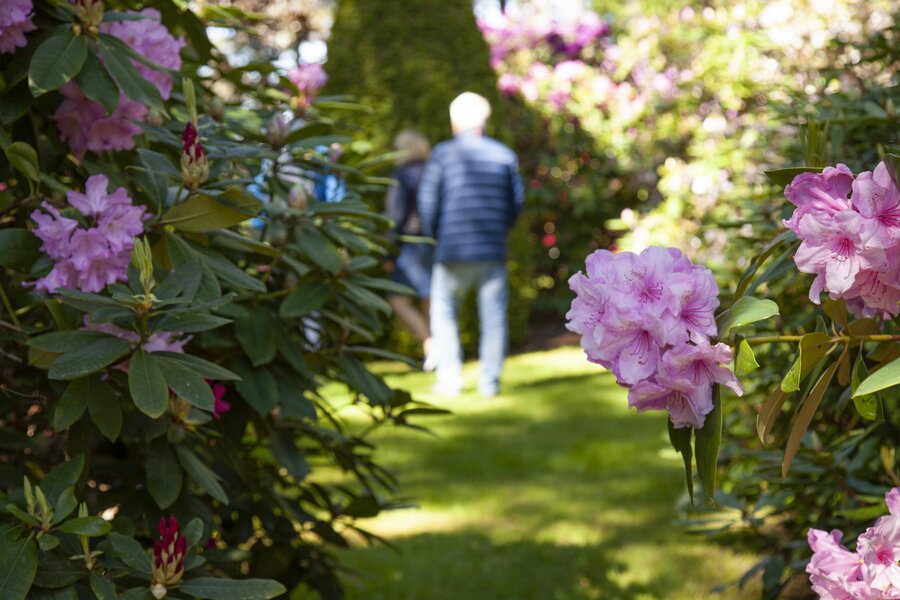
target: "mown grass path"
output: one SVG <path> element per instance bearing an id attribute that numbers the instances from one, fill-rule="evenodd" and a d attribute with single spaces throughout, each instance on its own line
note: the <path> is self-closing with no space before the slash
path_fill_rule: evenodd
<path id="1" fill-rule="evenodd" d="M 393 542 L 400 552 L 379 545 L 343 551 L 341 559 L 364 574 L 349 585 L 348 597 L 362 600 L 527 599 L 692 600 L 704 598 L 745 599 L 758 597 L 758 591 L 729 588 L 719 595 L 709 592 L 714 586 L 735 580 L 754 560 L 687 534 L 672 523 L 684 488 L 680 459 L 669 449 L 663 414 L 638 414 L 628 410 L 624 394 L 610 375 L 585 361 L 579 348 L 563 348 L 513 357 L 506 364 L 503 395 L 486 401 L 474 394 L 475 365 L 466 365 L 466 393 L 458 399 L 441 400 L 428 394 L 433 376 L 386 366 L 390 384 L 410 390 L 420 398 L 453 411 L 452 415 L 418 420 L 431 428 L 436 437 L 410 431 L 383 431 L 376 438 L 381 462 L 396 472 L 403 493 L 413 499 L 417 507 L 393 511 L 361 524 Z"/>

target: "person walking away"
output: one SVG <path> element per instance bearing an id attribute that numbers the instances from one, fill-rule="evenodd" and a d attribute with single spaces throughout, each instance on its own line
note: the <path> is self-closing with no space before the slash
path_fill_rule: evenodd
<path id="1" fill-rule="evenodd" d="M 390 176 L 398 182 L 388 189 L 386 200 L 386 213 L 395 222 L 390 234 L 399 251 L 395 261 L 389 261 L 386 266 L 391 280 L 413 289 L 421 302 L 422 310 L 417 307 L 414 296 L 394 293 L 388 294 L 388 301 L 398 319 L 408 328 L 422 346 L 425 359 L 423 367 L 427 372 L 434 369 L 435 361 L 429 324 L 425 315 L 428 315 L 434 245 L 429 243 L 404 241 L 403 236 L 423 236 L 422 224 L 417 207 L 417 194 L 424 167 L 430 152 L 430 143 L 422 133 L 414 129 L 405 129 L 398 134 L 394 142 L 395 149 L 402 153 L 397 160 L 397 166 Z"/>
<path id="2" fill-rule="evenodd" d="M 508 288 L 506 259 L 508 233 L 523 207 L 524 193 L 516 156 L 507 146 L 484 135 L 484 129 L 491 112 L 490 103 L 480 95 L 465 91 L 450 104 L 450 117 L 454 137 L 436 146 L 425 168 L 419 190 L 418 203 L 424 231 L 436 238 L 435 263 L 432 276 L 430 318 L 437 360 L 437 383 L 434 390 L 444 395 L 457 395 L 462 389 L 462 352 L 459 338 L 458 313 L 463 298 L 470 289 L 476 288 L 480 329 L 479 351 L 480 375 L 478 390 L 483 397 L 492 397 L 499 393 L 501 372 L 507 346 L 508 329 L 507 320 Z"/>

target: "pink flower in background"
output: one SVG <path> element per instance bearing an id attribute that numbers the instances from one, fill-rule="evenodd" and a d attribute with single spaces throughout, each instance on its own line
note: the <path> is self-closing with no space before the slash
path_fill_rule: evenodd
<path id="1" fill-rule="evenodd" d="M 568 282 L 576 295 L 567 316 L 567 328 L 581 336 L 581 344 L 589 360 L 610 369 L 616 377 L 619 384 L 629 388 L 629 405 L 639 410 L 668 410 L 674 427 L 702 427 L 706 416 L 713 409 L 712 388 L 714 384 L 724 385 L 740 396 L 742 389 L 737 379 L 726 366 L 731 359 L 731 350 L 723 344 L 711 345 L 708 339 L 717 334 L 713 313 L 718 305 L 718 290 L 713 275 L 707 268 L 693 264 L 678 249 L 653 247 L 638 255 L 628 252 L 614 254 L 606 250 L 595 251 L 586 259 L 586 273 L 575 273 Z"/>
<path id="2" fill-rule="evenodd" d="M 287 79 L 296 86 L 299 92 L 298 102 L 302 106 L 309 106 L 319 91 L 325 84 L 328 80 L 328 76 L 321 64 L 315 63 L 310 63 L 306 64 L 301 64 L 287 72 Z"/>
<path id="3" fill-rule="evenodd" d="M 75 82 L 69 82 L 59 90 L 65 98 L 52 116 L 60 131 L 60 137 L 68 143 L 74 154 L 80 158 L 88 151 L 96 153 L 126 150 L 134 148 L 134 138 L 143 132 L 139 124 L 145 120 L 149 112 L 147 107 L 121 93 L 118 104 L 111 114 L 99 103 L 85 97 Z M 142 19 L 104 23 L 100 26 L 101 31 L 119 38 L 142 56 L 165 68 L 176 70 L 181 67 L 180 51 L 186 43 L 182 38 L 175 39 L 160 22 L 160 12 L 149 8 L 139 12 L 129 11 L 129 14 L 143 15 Z M 132 59 L 138 72 L 155 86 L 164 101 L 170 97 L 172 86 L 172 78 L 168 73 L 154 70 Z"/>
<path id="4" fill-rule="evenodd" d="M 218 420 L 221 418 L 221 415 L 229 411 L 231 407 L 230 403 L 223 399 L 228 389 L 223 384 L 216 384 L 212 386 L 215 403 L 213 413 L 214 418 Z"/>
<path id="5" fill-rule="evenodd" d="M 32 0 L 4 0 L 0 17 L 0 54 L 15 52 L 16 48 L 24 47 L 27 43 L 25 34 L 37 28 L 32 22 L 33 6 Z"/>
<path id="6" fill-rule="evenodd" d="M 850 311 L 859 316 L 896 315 L 900 310 L 900 192 L 883 161 L 871 172 L 862 172 L 855 179 L 845 164 L 825 168 L 822 173 L 801 173 L 785 189 L 785 196 L 797 207 L 790 219 L 784 221 L 785 226 L 796 234 L 802 242 L 793 258 L 800 271 L 816 275 L 810 290 L 810 300 L 819 304 L 821 292 L 828 292 L 831 299 L 844 299 Z"/>
<path id="7" fill-rule="evenodd" d="M 176 71 L 180 69 L 182 63 L 179 51 L 186 45 L 183 38 L 174 38 L 161 22 L 161 15 L 157 9 L 147 8 L 140 11 L 129 11 L 130 14 L 141 15 L 143 19 L 105 22 L 100 27 L 101 31 L 117 37 L 137 52 L 141 56 L 162 67 Z M 155 85 L 163 99 L 169 99 L 172 87 L 172 79 L 167 73 L 158 71 L 132 59 L 132 64 L 143 77 Z"/>
<path id="8" fill-rule="evenodd" d="M 35 210 L 30 217 L 37 224 L 33 232 L 43 243 L 40 249 L 56 262 L 50 273 L 34 282 L 36 289 L 52 293 L 61 288 L 69 288 L 98 293 L 108 284 L 127 280 L 127 271 L 134 237 L 144 231 L 143 221 L 147 213 L 143 206 L 134 206 L 124 187 L 108 193 L 109 180 L 101 174 L 88 177 L 84 193 L 72 191 L 67 194 L 68 203 L 90 221 L 90 226 L 84 227 L 76 220 L 65 217 L 47 202 L 42 203 L 42 210 Z"/>
<path id="9" fill-rule="evenodd" d="M 900 486 L 888 491 L 885 498 L 889 514 L 881 517 L 858 538 L 857 551 L 853 552 L 841 545 L 842 531 L 834 530 L 830 533 L 815 529 L 809 529 L 808 539 L 813 555 L 806 569 L 810 576 L 813 591 L 823 600 L 880 600 L 900 598 Z"/>
<path id="10" fill-rule="evenodd" d="M 144 350 L 148 352 L 168 352 L 183 353 L 183 347 L 191 340 L 192 336 L 180 337 L 178 333 L 166 332 L 157 332 L 150 335 L 144 345 Z M 140 342 L 140 336 L 135 332 L 124 329 L 110 322 L 102 323 L 95 323 L 85 314 L 84 321 L 85 329 L 92 331 L 100 331 L 136 343 Z"/>

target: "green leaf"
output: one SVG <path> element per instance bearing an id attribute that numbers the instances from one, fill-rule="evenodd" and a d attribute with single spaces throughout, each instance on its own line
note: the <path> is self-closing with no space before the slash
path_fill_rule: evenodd
<path id="1" fill-rule="evenodd" d="M 40 181 L 40 169 L 38 161 L 38 156 L 35 150 L 25 142 L 19 141 L 11 144 L 4 149 L 5 155 L 9 161 L 10 165 L 32 181 Z"/>
<path id="2" fill-rule="evenodd" d="M 101 575 L 95 571 L 92 571 L 90 577 L 90 586 L 97 599 L 98 600 L 118 600 L 118 597 L 115 584 L 109 579 Z"/>
<path id="3" fill-rule="evenodd" d="M 749 296 L 742 296 L 726 311 L 720 316 L 721 322 L 719 328 L 719 339 L 729 339 L 732 329 L 740 327 L 779 315 L 779 310 L 777 304 L 771 300 L 766 299 L 762 300 Z"/>
<path id="4" fill-rule="evenodd" d="M 168 362 L 172 361 L 177 362 L 193 370 L 200 376 L 214 380 L 222 381 L 241 380 L 239 375 L 225 368 L 201 358 L 188 354 L 169 352 L 155 352 L 154 355 L 159 362 Z"/>
<path id="5" fill-rule="evenodd" d="M 29 538 L 13 539 L 11 533 L 0 539 L 0 598 L 7 600 L 25 600 L 36 574 L 38 565 L 37 546 L 35 542 Z"/>
<path id="6" fill-rule="evenodd" d="M 98 379 L 94 385 L 93 394 L 88 401 L 88 408 L 92 421 L 101 433 L 109 440 L 113 442 L 118 438 L 122 428 L 123 420 L 123 412 L 117 394 L 108 384 Z"/>
<path id="7" fill-rule="evenodd" d="M 715 503 L 717 464 L 723 425 L 723 411 L 720 396 L 720 387 L 717 383 L 713 389 L 713 409 L 706 417 L 703 427 L 695 431 L 695 451 L 698 474 L 703 485 L 705 497 L 710 504 Z"/>
<path id="8" fill-rule="evenodd" d="M 896 358 L 890 363 L 882 367 L 867 377 L 862 382 L 853 394 L 854 398 L 868 395 L 900 384 L 900 358 Z"/>
<path id="9" fill-rule="evenodd" d="M 321 282 L 302 283 L 295 287 L 289 295 L 284 298 L 279 309 L 279 315 L 283 318 L 289 318 L 305 316 L 325 305 L 332 295 L 332 289 L 328 282 L 320 281 Z"/>
<path id="10" fill-rule="evenodd" d="M 224 490 L 220 485 L 218 475 L 203 463 L 195 454 L 185 447 L 180 446 L 176 446 L 176 451 L 180 463 L 191 479 L 199 486 L 211 496 L 224 504 L 228 504 L 228 497 Z"/>
<path id="11" fill-rule="evenodd" d="M 42 242 L 25 229 L 8 228 L 0 230 L 0 267 L 3 267 L 23 272 L 28 272 L 33 264 L 41 255 L 39 248 Z"/>
<path id="12" fill-rule="evenodd" d="M 273 457 L 298 481 L 303 480 L 308 474 L 310 469 L 305 459 L 302 449 L 298 448 L 292 435 L 289 431 L 281 431 L 269 437 L 270 447 Z"/>
<path id="13" fill-rule="evenodd" d="M 94 378 L 83 378 L 71 382 L 56 405 L 53 412 L 53 426 L 56 431 L 63 431 L 78 421 L 86 410 L 93 386 Z"/>
<path id="14" fill-rule="evenodd" d="M 752 349 L 749 343 L 745 340 L 741 340 L 735 362 L 735 375 L 742 376 L 748 374 L 756 370 L 759 366 Z"/>
<path id="15" fill-rule="evenodd" d="M 235 333 L 241 345 L 254 367 L 266 364 L 273 360 L 277 351 L 276 342 L 276 329 L 281 325 L 267 313 L 263 311 L 252 311 L 250 316 L 237 320 L 235 327 Z"/>
<path id="16" fill-rule="evenodd" d="M 66 489 L 75 486 L 81 474 L 84 467 L 84 457 L 79 454 L 60 464 L 55 467 L 46 475 L 41 483 L 41 488 L 50 504 L 55 504 Z"/>
<path id="17" fill-rule="evenodd" d="M 111 114 L 119 104 L 120 92 L 115 82 L 108 74 L 101 62 L 95 55 L 93 51 L 89 51 L 83 68 L 76 79 L 79 87 L 86 97 L 99 103 L 105 108 L 107 114 Z"/>
<path id="18" fill-rule="evenodd" d="M 201 518 L 195 517 L 183 528 L 183 534 L 187 542 L 188 548 L 196 546 L 202 538 L 205 529 L 204 524 Z"/>
<path id="19" fill-rule="evenodd" d="M 268 600 L 286 593 L 286 588 L 277 581 L 264 579 L 256 579 L 234 580 L 219 578 L 204 577 L 184 581 L 178 588 L 180 592 L 205 600 Z"/>
<path id="20" fill-rule="evenodd" d="M 857 411 L 862 417 L 872 421 L 884 421 L 884 412 L 880 396 L 876 393 L 871 394 L 853 397 L 854 404 Z M 868 375 L 862 349 L 857 355 L 857 359 L 851 374 L 851 391 L 856 392 L 859 388 L 860 383 L 866 379 Z"/>
<path id="21" fill-rule="evenodd" d="M 43 42 L 32 57 L 28 73 L 29 87 L 34 97 L 57 89 L 69 81 L 79 73 L 86 60 L 88 49 L 87 37 L 79 35 L 77 37 L 69 27 L 54 34 Z"/>
<path id="22" fill-rule="evenodd" d="M 168 313 L 156 325 L 155 329 L 162 331 L 184 333 L 194 333 L 213 329 L 232 322 L 231 319 L 228 319 L 209 314 L 199 313 Z"/>
<path id="23" fill-rule="evenodd" d="M 204 194 L 199 194 L 191 197 L 187 200 L 174 206 L 163 215 L 161 223 L 171 225 L 181 231 L 193 233 L 203 233 L 217 230 L 233 226 L 243 222 L 256 215 L 263 205 L 253 196 L 242 196 L 239 201 L 231 197 L 232 202 L 225 203 L 225 194 L 220 195 L 218 199 Z"/>
<path id="24" fill-rule="evenodd" d="M 139 73 L 126 54 L 116 48 L 116 43 L 110 40 L 111 36 L 104 34 L 100 34 L 99 41 L 100 56 L 108 71 L 112 75 L 121 91 L 130 98 L 143 105 L 156 108 L 164 112 L 164 108 L 161 97 L 156 87 Z"/>
<path id="25" fill-rule="evenodd" d="M 889 153 L 884 156 L 883 160 L 891 178 L 896 186 L 900 187 L 900 155 L 893 154 Z"/>
<path id="26" fill-rule="evenodd" d="M 370 496 L 361 496 L 354 498 L 344 510 L 342 514 L 356 518 L 369 518 L 377 516 L 381 509 L 376 499 Z"/>
<path id="27" fill-rule="evenodd" d="M 782 477 L 786 478 L 789 468 L 802 440 L 803 436 L 808 428 L 829 384 L 839 365 L 840 360 L 836 360 L 828 367 L 800 406 L 794 418 L 786 446 L 782 466 Z"/>
<path id="28" fill-rule="evenodd" d="M 792 365 L 781 384 L 782 391 L 789 393 L 800 390 L 800 383 L 819 361 L 823 359 L 831 342 L 829 335 L 819 332 L 803 335 L 799 344 L 799 355 L 797 359 Z"/>
<path id="29" fill-rule="evenodd" d="M 74 331 L 57 331 L 31 338 L 28 342 L 28 346 L 44 351 L 62 354 L 72 352 L 80 349 L 93 343 L 105 340 L 120 339 L 105 333 L 95 331 L 79 330 Z"/>
<path id="30" fill-rule="evenodd" d="M 59 538 L 50 534 L 44 534 L 37 538 L 38 545 L 41 551 L 48 552 L 54 549 L 59 546 L 60 542 Z"/>
<path id="31" fill-rule="evenodd" d="M 65 380 L 76 379 L 96 372 L 123 359 L 131 351 L 131 343 L 127 340 L 110 336 L 59 356 L 51 366 L 48 373 L 49 379 L 60 379 Z"/>
<path id="32" fill-rule="evenodd" d="M 78 502 L 74 492 L 74 487 L 69 487 L 59 497 L 55 503 L 52 524 L 57 524 L 65 519 L 74 511 L 77 506 Z"/>
<path id="33" fill-rule="evenodd" d="M 197 408 L 210 412 L 214 410 L 215 400 L 210 385 L 199 375 L 193 370 L 179 362 L 168 360 L 159 360 L 158 364 L 168 386 L 179 396 Z"/>
<path id="34" fill-rule="evenodd" d="M 58 527 L 58 531 L 65 533 L 94 537 L 102 536 L 110 532 L 112 524 L 98 516 L 89 516 L 73 519 L 65 522 Z"/>
<path id="35" fill-rule="evenodd" d="M 259 369 L 241 369 L 242 380 L 236 384 L 236 390 L 259 414 L 264 415 L 271 411 L 277 403 L 279 395 L 276 380 L 268 369 L 263 368 Z"/>
<path id="36" fill-rule="evenodd" d="M 110 532 L 107 538 L 110 542 L 116 555 L 121 560 L 128 566 L 143 574 L 150 575 L 152 568 L 150 558 L 140 543 L 130 537 L 114 532 Z"/>
<path id="37" fill-rule="evenodd" d="M 82 563 L 64 559 L 48 559 L 41 560 L 34 581 L 34 585 L 51 589 L 57 589 L 66 587 L 77 581 L 88 573 Z"/>
<path id="38" fill-rule="evenodd" d="M 667 419 L 669 438 L 672 445 L 675 450 L 682 455 L 684 465 L 687 489 L 693 505 L 694 499 L 693 476 L 693 452 L 691 442 L 693 429 L 689 427 L 679 428 L 675 428 L 671 419 Z"/>
<path id="39" fill-rule="evenodd" d="M 298 248 L 311 260 L 321 267 L 334 274 L 338 273 L 342 269 L 344 262 L 343 256 L 326 236 L 317 229 L 310 227 L 304 227 L 296 237 L 296 243 L 289 247 Z"/>
<path id="40" fill-rule="evenodd" d="M 144 463 L 148 491 L 160 509 L 166 509 L 176 501 L 181 492 L 183 481 L 183 474 L 174 454 L 168 443 L 160 441 L 153 446 Z"/>
<path id="41" fill-rule="evenodd" d="M 158 363 L 152 354 L 140 349 L 133 354 L 130 362 L 128 379 L 130 392 L 135 405 L 140 411 L 152 418 L 157 418 L 164 413 L 168 405 L 168 386 Z"/>
<path id="42" fill-rule="evenodd" d="M 794 167 L 775 170 L 765 171 L 765 173 L 772 183 L 784 187 L 791 183 L 796 176 L 805 172 L 812 172 L 817 173 L 822 172 L 823 168 L 821 167 Z"/>

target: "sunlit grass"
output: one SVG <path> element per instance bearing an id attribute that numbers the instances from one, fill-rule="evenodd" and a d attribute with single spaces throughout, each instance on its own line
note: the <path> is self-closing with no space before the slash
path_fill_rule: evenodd
<path id="1" fill-rule="evenodd" d="M 466 365 L 466 393 L 458 399 L 442 400 L 429 394 L 433 376 L 388 366 L 390 384 L 409 390 L 418 398 L 453 411 L 453 415 L 420 419 L 436 436 L 396 429 L 379 432 L 375 439 L 382 462 L 397 474 L 403 495 L 413 498 L 417 507 L 389 512 L 360 524 L 396 544 L 399 553 L 383 546 L 359 547 L 341 553 L 340 559 L 363 575 L 348 582 L 348 597 L 362 600 L 523 599 L 694 600 L 704 598 L 740 599 L 758 597 L 758 591 L 730 589 L 717 596 L 710 589 L 735 580 L 752 564 L 753 558 L 687 535 L 673 523 L 684 488 L 680 459 L 667 449 L 665 418 L 662 414 L 638 415 L 627 409 L 625 395 L 608 374 L 586 362 L 577 347 L 516 356 L 507 362 L 502 396 L 484 401 L 473 392 L 477 374 L 473 365 Z"/>

